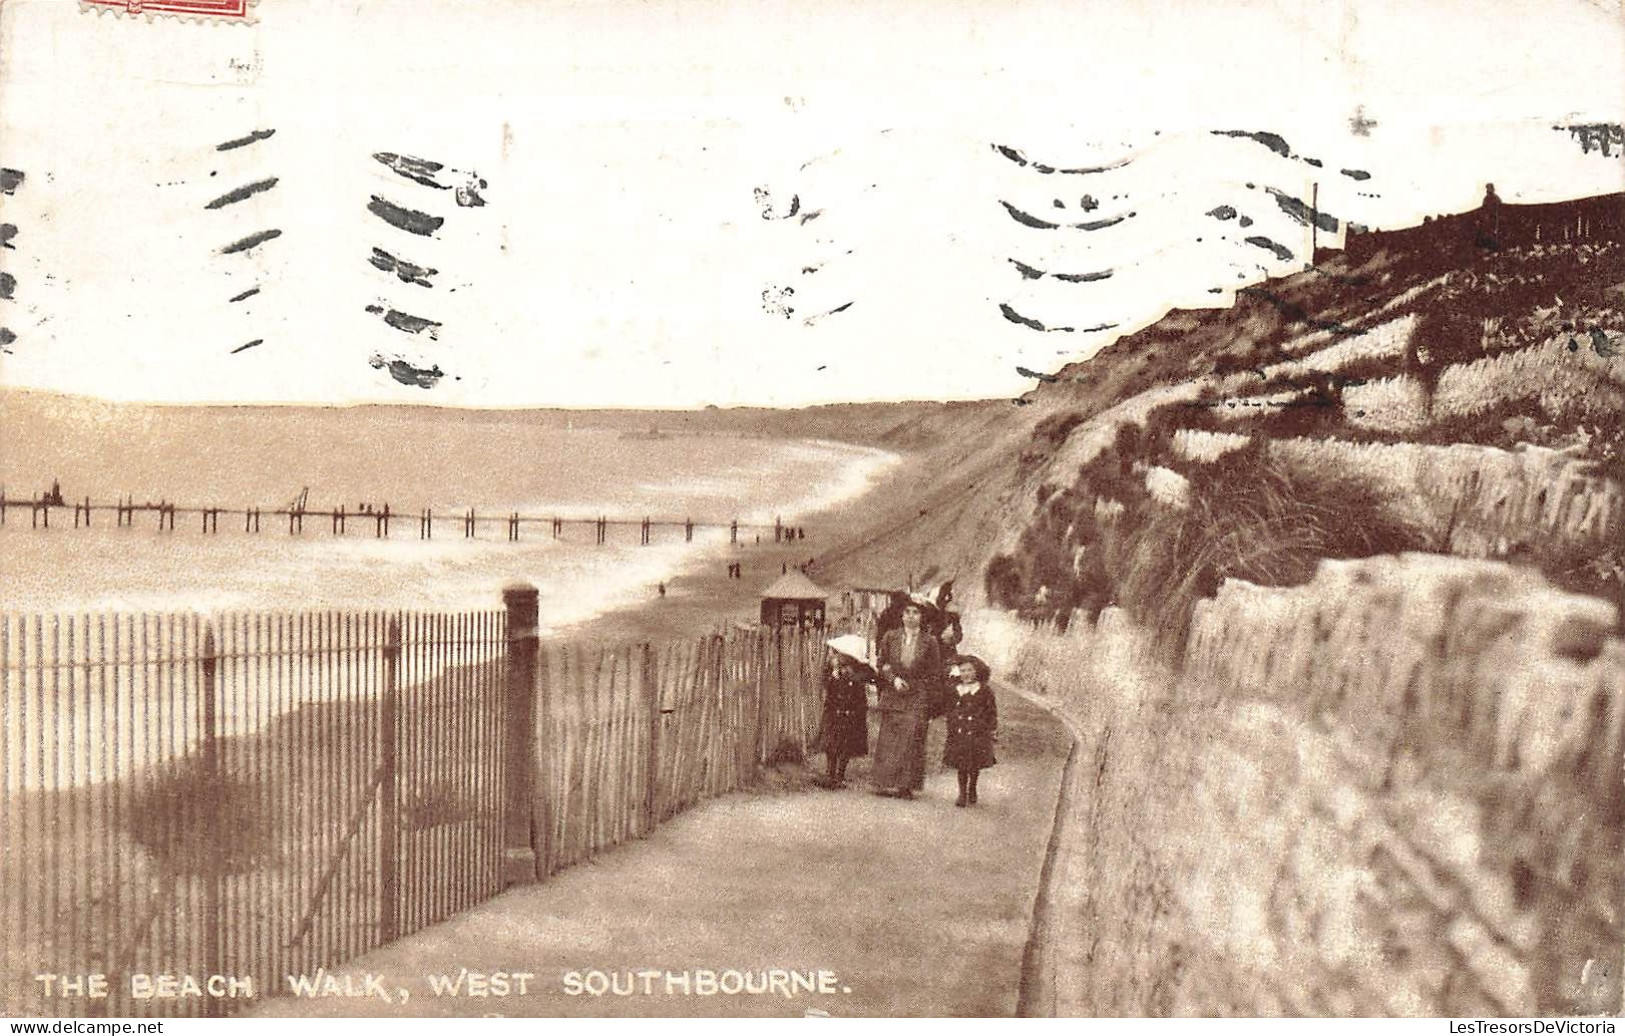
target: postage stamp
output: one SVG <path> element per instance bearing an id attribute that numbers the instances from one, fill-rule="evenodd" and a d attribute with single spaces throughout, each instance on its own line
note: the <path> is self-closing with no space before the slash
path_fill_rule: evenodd
<path id="1" fill-rule="evenodd" d="M 80 0 L 81 10 L 108 11 L 133 15 L 164 15 L 188 18 L 200 18 L 245 21 L 252 21 L 255 0 Z"/>

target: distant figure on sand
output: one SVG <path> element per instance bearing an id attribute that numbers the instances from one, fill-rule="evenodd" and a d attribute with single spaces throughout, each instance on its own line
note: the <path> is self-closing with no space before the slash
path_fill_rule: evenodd
<path id="1" fill-rule="evenodd" d="M 877 795 L 912 799 L 918 775 L 923 775 L 923 737 L 932 685 L 942 675 L 942 655 L 937 641 L 923 629 L 921 605 L 911 601 L 903 606 L 901 628 L 890 631 L 881 639 L 878 656 L 881 679 L 879 708 L 882 716 L 876 743 L 873 778 Z"/>
<path id="2" fill-rule="evenodd" d="M 829 663 L 826 669 L 820 745 L 826 757 L 827 776 L 818 783 L 823 787 L 833 789 L 842 788 L 849 759 L 868 756 L 867 704 L 869 692 L 875 688 L 876 675 L 870 664 L 867 641 L 859 635 L 848 634 L 825 641 L 830 649 Z"/>
<path id="3" fill-rule="evenodd" d="M 950 669 L 954 685 L 947 711 L 947 739 L 943 760 L 945 765 L 957 771 L 959 790 L 956 806 L 963 807 L 977 803 L 977 783 L 980 771 L 994 765 L 993 741 L 997 726 L 997 709 L 988 667 L 979 657 L 959 656 Z"/>
<path id="4" fill-rule="evenodd" d="M 1478 234 L 1474 243 L 1481 248 L 1497 249 L 1501 231 L 1502 201 L 1497 194 L 1493 183 L 1486 185 L 1484 197 L 1478 219 Z"/>
<path id="5" fill-rule="evenodd" d="M 664 582 L 660 582 L 658 585 L 658 595 L 663 599 L 666 595 L 666 586 Z"/>

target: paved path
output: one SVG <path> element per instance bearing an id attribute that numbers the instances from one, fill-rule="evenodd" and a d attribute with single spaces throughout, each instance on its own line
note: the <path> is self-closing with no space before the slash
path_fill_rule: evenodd
<path id="1" fill-rule="evenodd" d="M 983 774 L 979 807 L 954 808 L 955 775 L 934 766 L 924 797 L 910 802 L 875 797 L 861 780 L 848 790 L 736 794 L 703 805 L 665 824 L 647 839 L 620 847 L 537 886 L 518 889 L 348 964 L 338 974 L 353 976 L 358 989 L 369 972 L 410 993 L 404 1006 L 373 998 L 275 999 L 262 1004 L 261 1015 L 560 1016 L 783 1016 L 821 1010 L 835 1016 L 1012 1016 L 1035 893 L 1053 822 L 1062 765 L 1071 742 L 1056 720 L 1009 692 L 1001 694 L 1000 764 Z M 701 995 L 667 990 L 664 972 L 687 972 L 697 990 L 700 970 L 762 973 L 773 968 L 833 972 L 835 993 Z M 469 970 L 533 973 L 526 994 L 502 997 L 436 996 L 425 976 Z M 568 995 L 566 975 L 594 970 L 617 976 L 632 995 Z M 941 723 L 933 723 L 931 759 L 940 760 Z M 642 970 L 660 970 L 646 995 Z"/>

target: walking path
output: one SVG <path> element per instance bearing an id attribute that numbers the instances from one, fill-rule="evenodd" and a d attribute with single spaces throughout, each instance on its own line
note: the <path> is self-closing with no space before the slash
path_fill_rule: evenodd
<path id="1" fill-rule="evenodd" d="M 979 806 L 955 809 L 955 774 L 940 769 L 942 724 L 932 724 L 931 773 L 924 796 L 909 803 L 870 795 L 862 762 L 853 764 L 848 790 L 739 793 L 697 807 L 651 834 L 539 885 L 516 889 L 438 925 L 351 962 L 338 971 L 364 992 L 369 972 L 388 990 L 407 989 L 406 1002 L 385 1003 L 379 996 L 271 999 L 257 1013 L 266 1016 L 786 1016 L 821 1010 L 833 1016 L 1013 1016 L 1037 885 L 1053 823 L 1062 766 L 1072 742 L 1059 722 L 1012 692 L 1003 692 L 997 766 L 982 776 Z M 834 974 L 825 980 L 835 992 L 700 994 L 708 970 L 731 985 L 743 971 L 759 986 L 767 969 Z M 509 996 L 441 995 L 434 994 L 428 975 L 458 976 L 460 970 L 509 973 Z M 611 980 L 633 993 L 594 996 L 578 990 Z M 524 996 L 511 973 L 530 973 Z M 691 993 L 666 979 L 688 977 Z"/>

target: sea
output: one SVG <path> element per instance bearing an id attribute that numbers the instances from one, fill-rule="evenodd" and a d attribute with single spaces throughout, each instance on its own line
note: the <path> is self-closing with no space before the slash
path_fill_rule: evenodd
<path id="1" fill-rule="evenodd" d="M 137 511 L 132 526 L 119 527 L 112 512 L 96 510 L 90 525 L 74 527 L 72 506 L 55 508 L 49 529 L 34 525 L 27 505 L 11 509 L 0 533 L 0 718 L 0 794 L 91 784 L 124 774 L 135 764 L 157 765 L 196 746 L 195 716 L 164 744 L 149 743 L 136 723 L 102 731 L 97 716 L 145 715 L 133 698 L 159 696 L 186 719 L 186 688 L 114 678 L 112 695 L 89 669 L 34 674 L 21 631 L 27 616 L 45 616 L 50 630 L 74 616 L 390 611 L 455 612 L 498 609 L 504 587 L 520 582 L 537 587 L 542 635 L 564 633 L 611 609 L 650 601 L 663 583 L 680 596 L 684 569 L 748 555 L 757 535 L 771 542 L 773 524 L 806 525 L 809 557 L 831 530 L 817 526 L 817 512 L 865 492 L 898 458 L 883 451 L 843 443 L 737 435 L 629 433 L 611 428 L 559 428 L 517 417 L 464 423 L 402 410 L 364 416 L 266 417 L 289 427 L 231 428 L 243 415 L 160 412 L 129 436 L 60 428 L 45 436 L 30 422 L 35 448 L 0 450 L 0 472 L 8 499 L 34 497 L 57 482 L 65 499 L 109 505 L 119 498 L 231 509 L 208 534 L 198 514 L 177 514 L 173 530 L 160 530 L 157 513 Z M 343 505 L 351 517 L 340 535 L 325 516 L 307 515 L 302 532 L 289 533 L 286 516 L 264 514 L 258 532 L 244 532 L 243 507 L 285 508 L 301 494 L 312 511 Z M 228 709 L 222 732 L 245 736 L 276 718 L 275 709 Z M 504 517 L 512 513 L 567 521 L 558 539 L 547 521 L 524 524 L 518 542 L 509 541 Z M 387 503 L 393 516 L 387 540 L 357 509 Z M 646 516 L 658 522 L 706 521 L 689 542 L 681 525 L 657 525 L 645 546 L 638 522 Z M 317 682 L 304 685 L 301 700 L 315 702 L 341 692 Z M 71 747 L 116 742 L 115 763 Z M 587 518 L 616 518 L 601 546 Z M 421 538 L 418 515 L 427 508 L 435 515 L 433 538 Z M 482 520 L 474 537 L 465 537 L 462 518 L 471 507 Z M 726 524 L 741 521 L 740 546 L 731 544 Z M 42 709 L 59 719 L 41 727 Z"/>
<path id="2" fill-rule="evenodd" d="M 744 544 L 772 534 L 771 523 L 803 524 L 820 510 L 863 493 L 898 459 L 886 451 L 841 443 L 747 435 L 629 432 L 484 411 L 464 416 L 402 407 L 369 411 L 257 408 L 106 408 L 82 405 L 24 419 L 8 414 L 9 447 L 0 448 L 0 481 L 9 499 L 38 497 L 57 483 L 66 501 L 89 499 L 98 508 L 118 500 L 228 508 L 208 535 L 198 514 L 177 513 L 173 530 L 159 530 L 157 514 L 137 511 L 132 527 L 116 527 L 113 512 L 96 510 L 90 527 L 73 528 L 73 507 L 55 508 L 49 530 L 34 527 L 28 507 L 11 508 L 0 531 L 0 611 L 15 613 L 341 610 L 396 609 L 439 611 L 496 608 L 505 585 L 526 581 L 538 587 L 543 633 L 567 629 L 608 610 L 648 599 L 687 566 L 730 551 L 726 523 L 738 519 Z M 302 495 L 312 512 L 343 507 L 351 515 L 341 536 L 325 516 L 306 516 L 302 532 L 289 534 L 287 517 L 265 513 L 258 532 L 245 532 L 242 508 L 285 509 Z M 558 539 L 547 521 L 523 524 L 518 542 L 509 542 L 504 518 L 512 512 L 538 517 L 619 519 L 599 546 L 591 523 L 567 521 Z M 689 543 L 680 524 L 654 526 L 650 545 L 640 543 L 640 519 L 703 523 Z M 375 522 L 354 513 L 388 503 L 392 516 L 389 539 L 377 538 Z M 475 538 L 464 537 L 462 518 L 471 507 L 481 519 Z M 419 514 L 427 508 L 434 515 L 433 539 L 420 539 Z M 823 529 L 810 528 L 809 557 Z"/>

